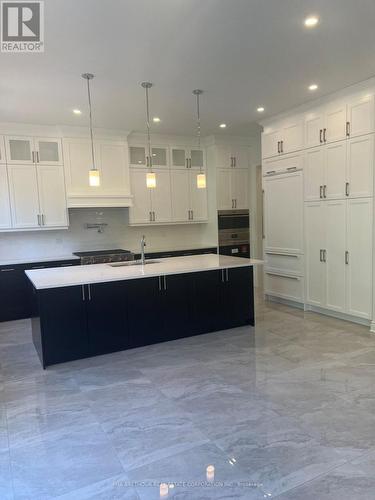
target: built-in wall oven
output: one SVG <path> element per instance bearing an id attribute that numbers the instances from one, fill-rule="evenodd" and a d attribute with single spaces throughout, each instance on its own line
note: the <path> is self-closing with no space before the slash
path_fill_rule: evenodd
<path id="1" fill-rule="evenodd" d="M 219 210 L 218 215 L 219 251 L 219 254 L 250 258 L 250 219 L 249 210 Z"/>

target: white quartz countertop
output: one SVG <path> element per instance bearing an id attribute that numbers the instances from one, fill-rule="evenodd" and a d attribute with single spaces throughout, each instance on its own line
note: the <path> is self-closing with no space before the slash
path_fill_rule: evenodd
<path id="1" fill-rule="evenodd" d="M 92 265 L 54 268 L 35 270 L 26 270 L 26 274 L 33 284 L 36 289 L 44 289 L 107 282 L 158 276 L 162 275 L 177 274 L 242 267 L 248 267 L 256 265 L 263 264 L 263 261 L 251 259 L 211 254 L 200 255 L 177 257 L 158 259 L 152 263 L 144 265 L 117 267 L 113 267 L 108 264 L 100 264 Z"/>

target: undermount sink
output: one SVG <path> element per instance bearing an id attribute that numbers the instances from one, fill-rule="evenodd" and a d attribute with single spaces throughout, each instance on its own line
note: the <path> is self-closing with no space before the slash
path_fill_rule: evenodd
<path id="1" fill-rule="evenodd" d="M 138 266 L 152 264 L 161 262 L 158 260 L 149 259 L 144 262 L 144 265 L 140 260 L 121 262 L 116 262 L 108 264 L 109 266 L 114 267 L 121 267 Z"/>

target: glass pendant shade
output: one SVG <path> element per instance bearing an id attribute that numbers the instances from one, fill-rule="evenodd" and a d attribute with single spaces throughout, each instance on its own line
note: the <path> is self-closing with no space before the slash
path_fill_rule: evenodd
<path id="1" fill-rule="evenodd" d="M 153 172 L 148 172 L 146 175 L 146 182 L 147 188 L 156 188 L 156 174 Z"/>
<path id="2" fill-rule="evenodd" d="M 205 189 L 206 187 L 206 174 L 204 173 L 199 173 L 197 176 L 197 188 L 201 189 Z"/>
<path id="3" fill-rule="evenodd" d="M 100 185 L 100 174 L 99 170 L 95 169 L 90 169 L 89 172 L 89 186 L 92 187 L 99 187 Z"/>

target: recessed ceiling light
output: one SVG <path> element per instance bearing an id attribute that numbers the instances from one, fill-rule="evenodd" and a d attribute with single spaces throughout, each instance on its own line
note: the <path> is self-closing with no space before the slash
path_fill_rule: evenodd
<path id="1" fill-rule="evenodd" d="M 265 111 L 265 108 L 261 106 L 262 107 L 258 107 L 257 110 L 257 112 L 261 113 Z"/>
<path id="2" fill-rule="evenodd" d="M 310 16 L 306 18 L 304 22 L 305 26 L 309 28 L 314 27 L 319 23 L 319 18 L 316 16 Z"/>
<path id="3" fill-rule="evenodd" d="M 314 91 L 318 89 L 318 85 L 316 84 L 313 84 L 309 85 L 308 89 L 311 91 Z"/>
<path id="4" fill-rule="evenodd" d="M 73 109 L 73 113 L 77 115 L 78 115 L 82 114 L 81 110 L 77 109 Z"/>
<path id="5" fill-rule="evenodd" d="M 226 128 L 226 124 L 225 123 L 221 123 L 220 126 L 220 128 Z"/>
<path id="6" fill-rule="evenodd" d="M 159 117 L 153 117 L 153 122 L 155 123 L 159 123 L 161 121 Z"/>

